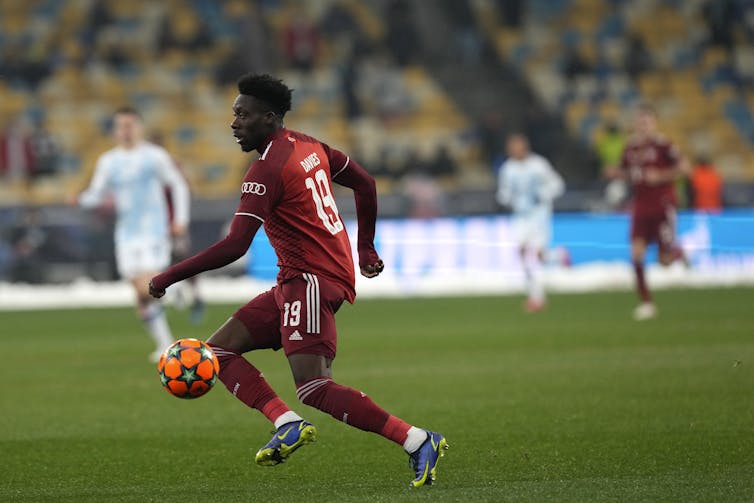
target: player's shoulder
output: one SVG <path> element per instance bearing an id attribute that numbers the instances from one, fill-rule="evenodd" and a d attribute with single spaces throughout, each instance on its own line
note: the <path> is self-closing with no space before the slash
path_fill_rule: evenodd
<path id="1" fill-rule="evenodd" d="M 542 155 L 537 153 L 532 152 L 529 156 L 529 161 L 533 164 L 540 168 L 549 167 L 550 163 L 548 159 Z"/>
<path id="2" fill-rule="evenodd" d="M 142 142 L 139 146 L 142 153 L 148 156 L 153 156 L 161 158 L 170 158 L 170 155 L 167 150 L 163 147 L 159 145 L 149 142 Z"/>
<path id="3" fill-rule="evenodd" d="M 118 156 L 123 150 L 122 148 L 116 146 L 109 149 L 104 152 L 98 157 L 97 162 L 98 166 L 104 166 L 109 167 Z"/>
<path id="4" fill-rule="evenodd" d="M 317 144 L 322 144 L 321 141 L 309 135 L 299 132 L 300 131 L 288 130 L 286 128 L 286 135 L 289 142 L 294 143 L 299 142 Z"/>

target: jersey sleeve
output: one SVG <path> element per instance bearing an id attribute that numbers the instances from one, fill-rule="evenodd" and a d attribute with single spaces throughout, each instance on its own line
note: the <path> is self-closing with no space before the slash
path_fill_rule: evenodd
<path id="1" fill-rule="evenodd" d="M 505 168 L 507 163 L 504 162 L 498 169 L 498 183 L 496 195 L 497 202 L 502 206 L 506 206 L 510 204 L 512 200 L 512 196 L 510 188 L 511 186 L 508 175 L 509 171 Z"/>
<path id="2" fill-rule="evenodd" d="M 542 158 L 541 168 L 542 172 L 543 182 L 540 186 L 539 193 L 539 197 L 543 200 L 550 202 L 559 197 L 565 192 L 565 185 L 563 179 L 560 174 L 556 171 L 548 160 Z"/>
<path id="3" fill-rule="evenodd" d="M 328 158 L 331 172 L 331 179 L 333 180 L 344 171 L 346 170 L 350 163 L 350 157 L 338 150 L 330 147 L 325 144 L 321 144 Z"/>
<path id="4" fill-rule="evenodd" d="M 256 161 L 249 169 L 242 183 L 240 201 L 235 215 L 255 218 L 263 223 L 278 204 L 283 195 L 282 165 L 272 165 L 263 161 Z"/>
<path id="5" fill-rule="evenodd" d="M 85 208 L 91 208 L 100 204 L 104 199 L 108 189 L 109 181 L 109 166 L 103 155 L 97 161 L 94 173 L 89 185 L 78 197 L 78 204 Z"/>

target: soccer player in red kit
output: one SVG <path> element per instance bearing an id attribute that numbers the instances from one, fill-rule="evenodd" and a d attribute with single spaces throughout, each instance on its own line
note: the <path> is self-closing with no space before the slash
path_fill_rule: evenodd
<path id="1" fill-rule="evenodd" d="M 622 172 L 632 185 L 633 195 L 631 222 L 631 256 L 635 273 L 637 291 L 641 301 L 633 313 L 636 320 L 644 320 L 656 317 L 657 311 L 647 285 L 644 268 L 644 261 L 648 244 L 657 243 L 659 248 L 659 260 L 662 265 L 669 265 L 677 260 L 686 260 L 681 248 L 676 244 L 675 182 L 682 174 L 684 162 L 675 146 L 666 138 L 658 132 L 656 113 L 649 105 L 641 104 L 637 110 L 635 120 L 635 132 L 625 146 L 620 163 Z"/>
<path id="2" fill-rule="evenodd" d="M 202 252 L 175 265 L 153 278 L 149 290 L 159 299 L 170 285 L 206 270 L 223 267 L 244 255 L 262 224 L 278 256 L 280 269 L 277 285 L 240 308 L 208 341 L 220 361 L 220 379 L 231 393 L 247 405 L 262 412 L 277 428 L 270 442 L 257 452 L 256 463 L 267 466 L 282 463 L 298 448 L 316 439 L 316 427 L 291 410 L 272 390 L 260 372 L 241 355 L 257 349 L 284 349 L 292 371 L 299 400 L 359 429 L 374 432 L 404 447 L 416 475 L 410 485 L 417 487 L 434 482 L 437 464 L 448 444 L 441 434 L 414 427 L 383 410 L 362 392 L 336 383 L 332 377 L 332 363 L 336 353 L 335 315 L 344 301 L 355 301 L 355 278 L 350 243 L 332 192 L 331 181 L 354 190 L 358 223 L 358 254 L 361 275 L 369 278 L 377 276 L 384 267 L 373 245 L 377 207 L 374 179 L 351 158 L 311 137 L 285 128 L 282 119 L 291 106 L 291 90 L 281 81 L 267 75 L 246 74 L 238 82 L 239 93 L 233 105 L 232 132 L 244 152 L 255 150 L 261 155 L 249 168 L 241 186 L 241 200 L 226 237 Z"/>

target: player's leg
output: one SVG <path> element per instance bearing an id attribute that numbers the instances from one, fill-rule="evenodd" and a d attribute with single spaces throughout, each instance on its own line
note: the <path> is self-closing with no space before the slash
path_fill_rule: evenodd
<path id="1" fill-rule="evenodd" d="M 689 266 L 688 260 L 682 248 L 677 244 L 676 237 L 676 215 L 674 209 L 669 208 L 666 213 L 665 217 L 659 224 L 658 232 L 659 262 L 664 266 L 668 266 L 677 261 L 681 261 L 685 266 Z"/>
<path id="2" fill-rule="evenodd" d="M 417 428 L 390 414 L 379 406 L 363 392 L 337 383 L 332 379 L 332 362 L 335 356 L 337 336 L 335 321 L 335 314 L 344 300 L 342 289 L 329 282 L 307 274 L 305 281 L 294 280 L 283 285 L 282 297 L 284 316 L 281 332 L 281 338 L 286 351 L 296 385 L 298 398 L 304 403 L 329 414 L 336 419 L 356 428 L 378 434 L 402 446 L 415 462 L 416 478 L 412 484 L 418 486 L 432 482 L 435 476 L 437 462 L 447 444 L 442 435 Z"/>
<path id="3" fill-rule="evenodd" d="M 436 477 L 438 461 L 448 447 L 447 440 L 439 433 L 418 428 L 389 413 L 378 405 L 362 391 L 342 385 L 332 379 L 332 360 L 322 355 L 314 354 L 292 354 L 288 357 L 297 389 L 297 395 L 301 402 L 329 414 L 336 419 L 361 430 L 375 433 L 400 445 L 408 454 L 415 477 L 410 484 L 414 487 L 432 484 Z"/>
<path id="4" fill-rule="evenodd" d="M 148 286 L 150 279 L 158 273 L 155 272 L 143 272 L 129 279 L 136 293 L 137 299 L 137 312 L 147 331 L 155 342 L 156 347 L 154 352 L 150 354 L 150 360 L 157 362 L 163 350 L 173 342 L 173 337 L 169 327 L 163 305 L 161 301 L 153 298 L 149 295 Z"/>
<path id="5" fill-rule="evenodd" d="M 185 308 L 190 298 L 190 312 L 189 319 L 191 323 L 197 325 L 201 323 L 205 315 L 206 305 L 199 289 L 199 280 L 198 276 L 194 276 L 178 284 L 175 293 L 175 305 L 181 309 Z M 184 234 L 179 236 L 173 236 L 171 244 L 171 263 L 175 264 L 191 256 L 191 243 L 189 234 Z"/>
<path id="6" fill-rule="evenodd" d="M 546 304 L 546 296 L 544 282 L 545 268 L 544 268 L 546 248 L 550 240 L 550 228 L 551 224 L 548 217 L 544 215 L 537 215 L 532 218 L 530 234 L 528 238 L 528 255 L 530 275 L 527 309 L 530 312 L 537 312 L 543 310 Z"/>
<path id="7" fill-rule="evenodd" d="M 156 345 L 155 351 L 150 354 L 150 359 L 156 362 L 165 348 L 174 341 L 168 325 L 162 302 L 150 296 L 148 285 L 151 278 L 169 265 L 170 253 L 169 243 L 165 240 L 146 239 L 141 241 L 123 242 L 116 242 L 116 259 L 118 270 L 122 278 L 127 279 L 134 289 L 137 299 L 137 313 Z"/>
<path id="8" fill-rule="evenodd" d="M 230 392 L 247 406 L 258 410 L 274 424 L 277 428 L 286 423 L 301 420 L 277 395 L 264 378 L 261 372 L 242 356 L 243 353 L 257 349 L 280 349 L 279 316 L 272 291 L 260 295 L 241 308 L 207 340 L 218 358 L 220 366 L 219 378 Z"/>
<path id="9" fill-rule="evenodd" d="M 634 318 L 641 321 L 655 317 L 657 313 L 656 308 L 653 303 L 651 293 L 647 284 L 644 264 L 647 246 L 647 241 L 642 237 L 637 235 L 632 237 L 631 242 L 631 256 L 635 279 L 636 290 L 641 303 L 634 309 Z"/>

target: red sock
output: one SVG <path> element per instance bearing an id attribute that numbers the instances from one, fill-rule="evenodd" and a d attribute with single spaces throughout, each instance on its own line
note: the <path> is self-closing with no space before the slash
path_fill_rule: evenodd
<path id="1" fill-rule="evenodd" d="M 321 377 L 298 384 L 297 395 L 303 403 L 328 413 L 336 419 L 359 429 L 379 434 L 401 445 L 405 442 L 410 425 L 391 415 L 377 405 L 365 394 L 357 390 L 337 384 L 329 378 Z"/>
<path id="2" fill-rule="evenodd" d="M 652 301 L 650 293 L 646 283 L 644 267 L 643 263 L 639 262 L 634 262 L 633 265 L 635 273 L 636 281 L 636 286 L 640 299 L 644 302 L 650 302 Z"/>
<path id="3" fill-rule="evenodd" d="M 211 346 L 218 358 L 220 365 L 219 378 L 230 392 L 245 404 L 260 411 L 272 422 L 290 409 L 277 395 L 267 383 L 260 371 L 239 354 L 216 346 Z"/>

